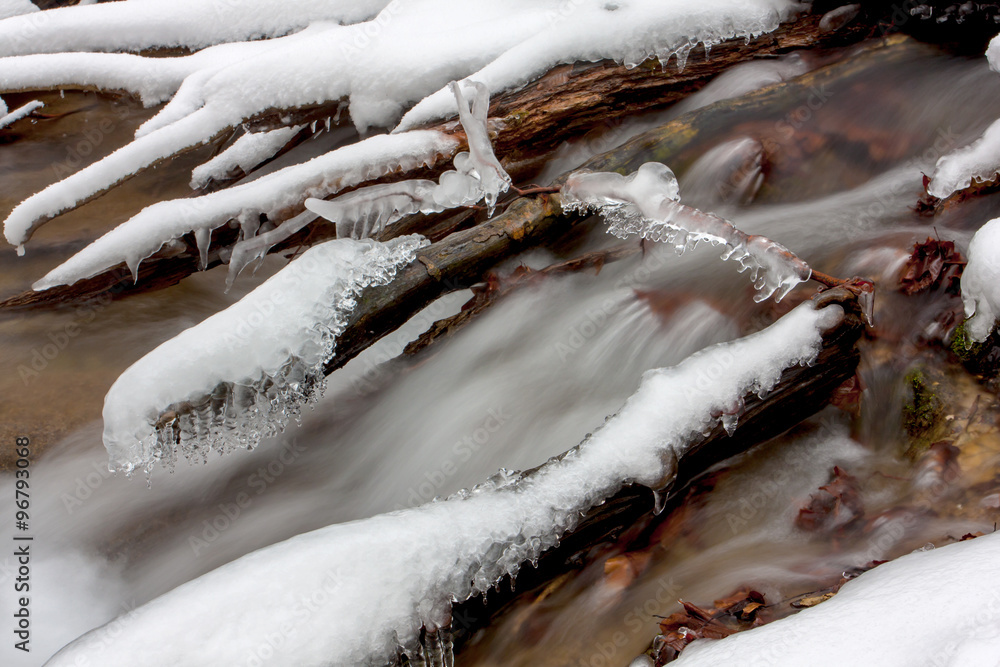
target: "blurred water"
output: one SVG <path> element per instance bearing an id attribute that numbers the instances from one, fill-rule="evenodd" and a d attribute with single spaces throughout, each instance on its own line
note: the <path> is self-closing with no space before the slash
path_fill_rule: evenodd
<path id="1" fill-rule="evenodd" d="M 168 474 L 157 469 L 149 482 L 109 476 L 98 421 L 102 397 L 118 374 L 155 345 L 237 299 L 285 261 L 274 257 L 257 276 L 224 295 L 219 272 L 198 275 L 170 289 L 101 306 L 93 315 L 76 311 L 21 315 L 0 320 L 5 438 L 28 434 L 45 453 L 31 468 L 35 595 L 33 604 L 35 653 L 29 659 L 0 648 L 3 665 L 31 665 L 85 630 L 239 556 L 307 530 L 428 501 L 481 481 L 499 468 L 527 469 L 575 445 L 633 392 L 643 371 L 677 362 L 698 349 L 756 329 L 783 308 L 751 302 L 749 281 L 703 247 L 680 257 L 662 246 L 594 272 L 555 278 L 515 292 L 416 365 L 385 364 L 432 322 L 457 312 L 469 292 L 446 297 L 332 376 L 326 396 L 295 428 L 255 449 Z M 522 603 L 471 643 L 460 664 L 626 664 L 653 639 L 657 618 L 673 611 L 678 597 L 706 602 L 750 582 L 777 596 L 875 557 L 914 548 L 943 533 L 984 527 L 966 520 L 920 521 L 885 543 L 837 544 L 803 534 L 792 526 L 796 511 L 839 464 L 860 478 L 868 505 L 886 509 L 913 491 L 911 484 L 884 484 L 874 472 L 907 475 L 900 410 L 905 362 L 883 360 L 867 347 L 863 375 L 869 388 L 860 422 L 830 410 L 795 432 L 745 456 L 688 512 L 698 534 L 670 535 L 628 586 L 604 576 L 603 561 L 587 567 L 540 602 Z M 890 290 L 912 242 L 936 234 L 964 246 L 990 210 L 925 219 L 911 211 L 937 156 L 970 140 L 1000 114 L 1000 82 L 982 60 L 960 60 L 919 50 L 910 60 L 843 86 L 785 141 L 781 169 L 766 169 L 758 200 L 719 198 L 711 183 L 732 183 L 746 160 L 707 161 L 680 174 L 682 202 L 722 211 L 746 231 L 773 237 L 828 274 L 870 276 Z M 946 304 L 943 297 L 906 299 L 883 291 L 877 302 L 879 327 L 902 352 Z M 12 292 L 71 251 L 57 238 L 65 228 L 28 263 L 14 261 L 13 252 L 0 259 L 0 284 Z M 73 322 L 82 326 L 37 376 L 23 382 L 17 369 Z M 771 118 L 741 127 L 739 135 L 759 140 L 775 127 Z M 618 242 L 596 230 L 578 239 L 578 251 Z M 80 220 L 97 218 L 116 194 L 81 208 Z M 698 143 L 701 155 L 735 138 L 724 132 Z M 522 260 L 537 269 L 560 258 L 538 250 Z M 12 558 L 0 559 L 0 587 L 10 586 Z M 165 181 L 164 188 L 186 184 L 189 174 L 180 169 Z M 11 497 L 12 478 L 3 474 L 0 496 Z M 872 106 L 872 89 L 883 91 L 878 107 Z"/>

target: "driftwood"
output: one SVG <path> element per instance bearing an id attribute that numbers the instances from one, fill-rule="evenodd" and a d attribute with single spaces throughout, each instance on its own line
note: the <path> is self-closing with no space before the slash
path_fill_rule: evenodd
<path id="1" fill-rule="evenodd" d="M 807 14 L 747 43 L 743 40 L 730 40 L 713 47 L 710 59 L 693 55 L 680 73 L 673 64 L 663 69 L 653 60 L 632 70 L 608 61 L 559 67 L 523 88 L 497 96 L 491 103 L 490 117 L 500 121 L 494 143 L 496 152 L 517 182 L 531 177 L 555 147 L 568 140 L 607 123 L 607 117 L 619 117 L 663 109 L 704 86 L 713 77 L 736 63 L 802 48 L 849 43 L 863 38 L 870 31 L 852 23 L 836 32 L 820 31 L 821 16 Z M 191 234 L 185 235 L 186 250 L 167 256 L 157 254 L 142 263 L 136 285 L 123 264 L 97 276 L 41 292 L 25 292 L 0 302 L 0 311 L 79 302 L 110 291 L 115 297 L 167 287 L 197 270 L 198 251 Z M 314 224 L 272 250 L 277 252 L 334 237 L 333 225 Z M 416 216 L 390 227 L 390 234 L 421 233 L 456 215 Z M 235 243 L 239 231 L 226 225 L 213 232 L 208 268 L 223 264 L 219 251 Z M 433 167 L 392 174 L 360 185 L 416 178 L 435 178 L 450 165 L 450 158 L 443 158 Z M 319 108 L 281 111 L 281 115 L 292 117 L 295 124 L 335 114 L 339 101 Z M 465 140 L 456 122 L 450 120 L 431 127 Z M 269 111 L 247 124 L 257 130 L 273 126 L 267 122 L 278 111 Z M 793 82 L 780 86 L 787 95 L 795 95 L 809 87 Z M 706 114 L 727 117 L 726 104 L 712 106 Z M 302 212 L 302 204 L 288 208 L 276 223 Z M 696 133 L 690 131 L 670 144 L 690 143 Z M 669 157 L 665 148 L 654 159 Z"/>
<path id="2" fill-rule="evenodd" d="M 745 397 L 745 409 L 734 434 L 729 437 L 719 425 L 706 437 L 699 438 L 679 461 L 677 476 L 667 498 L 663 519 L 683 499 L 685 489 L 699 476 L 717 463 L 782 434 L 825 407 L 835 389 L 855 375 L 860 356 L 856 346 L 864 329 L 854 295 L 844 288 L 834 288 L 816 296 L 817 307 L 834 302 L 844 305 L 847 315 L 841 325 L 824 335 L 823 348 L 814 366 L 787 368 L 776 387 L 763 399 L 752 393 Z M 644 487 L 632 486 L 624 489 L 601 505 L 590 510 L 578 526 L 561 540 L 560 546 L 543 554 L 537 568 L 523 568 L 512 585 L 505 581 L 484 600 L 479 596 L 456 606 L 453 615 L 452 633 L 458 646 L 478 630 L 489 625 L 491 619 L 519 596 L 534 591 L 563 574 L 605 557 L 643 546 L 658 524 L 652 491 Z"/>

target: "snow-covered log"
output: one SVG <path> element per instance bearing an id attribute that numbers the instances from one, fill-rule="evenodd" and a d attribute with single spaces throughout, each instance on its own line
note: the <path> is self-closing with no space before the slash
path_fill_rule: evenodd
<path id="1" fill-rule="evenodd" d="M 172 466 L 179 449 L 185 457 L 204 459 L 210 451 L 255 446 L 261 438 L 275 434 L 323 389 L 323 365 L 330 359 L 359 294 L 368 286 L 388 283 L 426 241 L 418 237 L 404 237 L 384 243 L 340 239 L 315 246 L 234 305 L 165 342 L 127 369 L 111 387 L 104 404 L 104 438 L 112 468 L 130 473 L 139 468 L 148 472 L 157 461 Z"/>
<path id="2" fill-rule="evenodd" d="M 493 102 L 492 115 L 503 120 L 494 142 L 496 153 L 516 181 L 521 173 L 530 173 L 534 152 L 554 149 L 561 140 L 606 120 L 606 108 L 619 108 L 624 113 L 634 113 L 681 99 L 730 64 L 777 49 L 817 43 L 817 17 L 810 15 L 779 29 L 771 38 L 756 40 L 747 45 L 741 40 L 726 42 L 713 49 L 711 60 L 692 59 L 684 71 L 616 67 L 603 64 L 575 69 L 558 77 L 552 84 L 530 86 L 500 96 Z M 633 142 L 591 160 L 585 167 L 600 171 L 637 168 L 653 147 L 655 158 L 668 164 L 680 157 L 701 131 L 736 109 L 764 109 L 830 84 L 840 77 L 911 57 L 915 47 L 907 40 L 894 38 L 869 45 L 869 52 L 856 59 L 831 65 L 743 98 L 716 103 L 636 138 Z M 0 302 L 0 309 L 15 309 L 82 299 L 110 290 L 117 296 L 173 284 L 198 268 L 198 252 L 193 245 L 188 249 L 182 245 L 143 261 L 137 284 L 128 270 L 113 266 L 104 270 L 95 264 L 96 275 L 68 287 L 46 282 L 39 285 L 43 292 L 27 292 Z M 227 220 L 240 218 L 242 211 L 265 212 L 269 207 L 254 208 L 259 195 L 253 186 L 237 186 L 231 195 L 221 192 L 198 198 L 156 204 L 135 216 L 149 222 L 161 213 L 169 220 L 174 209 L 196 224 L 205 216 L 214 219 L 209 266 L 221 264 L 218 250 L 229 247 L 239 239 L 236 232 L 223 223 Z M 347 153 L 337 151 L 294 168 L 295 172 L 283 170 L 265 178 L 294 175 L 281 189 L 284 206 L 271 209 L 267 217 L 276 225 L 301 213 L 305 197 L 324 196 L 309 188 L 328 177 Z M 418 166 L 391 178 L 374 176 L 362 186 L 405 178 L 434 178 L 461 147 L 464 136 L 452 137 L 451 124 L 437 125 L 452 147 L 434 159 L 435 171 Z M 401 220 L 393 233 L 422 233 L 430 223 L 423 217 Z M 315 230 L 308 242 L 317 242 L 332 236 L 333 228 Z M 304 232 L 273 248 L 278 250 L 304 242 Z M 306 186 L 296 187 L 295 178 Z M 256 183 L 270 184 L 261 177 Z"/>
<path id="3" fill-rule="evenodd" d="M 535 560 L 580 524 L 580 515 L 634 483 L 664 492 L 675 482 L 679 461 L 743 398 L 775 389 L 788 369 L 815 362 L 823 349 L 825 332 L 838 330 L 845 313 L 837 304 L 819 308 L 806 302 L 762 332 L 696 354 L 675 367 L 650 371 L 624 407 L 581 445 L 524 476 L 503 471 L 480 486 L 437 503 L 307 533 L 249 555 L 182 586 L 115 621 L 115 636 L 99 628 L 78 639 L 49 661 L 55 667 L 85 659 L 111 667 L 132 663 L 139 654 L 149 666 L 236 664 L 267 644 L 270 664 L 301 667 L 392 662 L 401 648 L 414 658 L 420 654 L 421 630 L 426 630 L 446 654 L 452 649 L 446 637 L 453 605 L 489 589 L 503 577 L 516 575 L 524 563 Z M 301 600 L 323 590 L 323 602 L 305 608 Z M 283 636 L 279 651 L 266 639 L 277 630 Z M 728 370 L 720 379 L 713 370 L 720 365 Z M 226 611 L 236 607 L 242 612 L 236 617 Z"/>

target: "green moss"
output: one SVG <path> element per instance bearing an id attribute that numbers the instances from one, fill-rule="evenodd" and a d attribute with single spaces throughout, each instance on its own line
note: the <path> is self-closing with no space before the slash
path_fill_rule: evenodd
<path id="1" fill-rule="evenodd" d="M 908 434 L 913 438 L 920 438 L 926 435 L 936 424 L 941 408 L 939 399 L 930 387 L 923 371 L 918 368 L 907 374 L 905 381 L 912 391 L 912 401 L 903 407 L 904 426 Z"/>
<path id="2" fill-rule="evenodd" d="M 965 327 L 965 322 L 961 322 L 954 330 L 951 341 L 949 345 L 950 350 L 964 362 L 971 362 L 978 359 L 983 351 L 984 344 L 977 343 L 969 337 Z"/>
<path id="3" fill-rule="evenodd" d="M 505 117 L 504 121 L 508 127 L 515 128 L 523 124 L 530 114 L 526 111 L 516 111 Z"/>

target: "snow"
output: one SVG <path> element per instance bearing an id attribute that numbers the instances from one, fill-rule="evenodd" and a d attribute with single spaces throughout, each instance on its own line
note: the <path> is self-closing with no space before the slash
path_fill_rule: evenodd
<path id="1" fill-rule="evenodd" d="M 336 340 L 363 287 L 389 283 L 398 268 L 409 263 L 426 240 L 412 235 L 380 244 L 372 241 L 336 240 L 315 246 L 232 306 L 165 342 L 127 369 L 111 387 L 104 406 L 104 440 L 113 469 L 149 471 L 158 460 L 171 465 L 176 458 L 175 442 L 186 457 L 203 459 L 210 450 L 226 451 L 234 447 L 253 447 L 261 438 L 275 433 L 323 390 L 322 364 L 333 355 Z M 201 402 L 158 429 L 161 413 L 191 401 Z"/>
<path id="2" fill-rule="evenodd" d="M 0 128 L 6 127 L 17 121 L 29 116 L 35 110 L 44 106 L 43 103 L 37 100 L 34 100 L 9 113 L 8 114 L 5 103 L 3 109 L 5 113 L 0 119 Z"/>
<path id="3" fill-rule="evenodd" d="M 101 52 L 138 51 L 156 48 L 180 48 L 199 49 L 216 44 L 280 36 L 300 30 L 316 21 L 354 23 L 370 19 L 389 4 L 389 0 L 223 0 L 209 2 L 203 0 L 129 0 L 82 7 L 65 7 L 12 19 L 0 24 L 0 56 L 40 53 L 95 51 Z M 6 0 L 0 7 L 0 17 L 4 7 L 31 5 L 27 0 Z"/>
<path id="4" fill-rule="evenodd" d="M 253 235 L 262 214 L 271 218 L 297 206 L 308 196 L 322 197 L 399 169 L 408 170 L 423 164 L 432 164 L 439 156 L 453 153 L 458 144 L 457 140 L 436 131 L 419 131 L 398 135 L 378 135 L 264 176 L 254 181 L 199 197 L 164 201 L 150 206 L 95 241 L 34 284 L 32 289 L 43 290 L 58 285 L 74 283 L 125 262 L 135 274 L 141 261 L 171 241 L 193 231 L 209 231 L 237 219 L 244 227 L 248 238 Z"/>
<path id="5" fill-rule="evenodd" d="M 978 342 L 984 342 L 995 326 L 997 318 L 1000 314 L 1000 217 L 986 223 L 973 237 L 970 243 L 968 253 L 968 261 L 961 278 L 961 289 L 966 317 L 966 330 L 970 338 Z"/>
<path id="6" fill-rule="evenodd" d="M 982 136 L 971 144 L 944 156 L 938 160 L 927 189 L 927 193 L 942 200 L 955 193 L 969 187 L 975 182 L 992 181 L 1000 171 L 1000 118 L 986 130 Z M 992 71 L 1000 72 L 1000 36 L 993 38 L 988 47 L 986 55 Z"/>
<path id="7" fill-rule="evenodd" d="M 628 176 L 612 172 L 577 171 L 570 175 L 561 189 L 563 210 L 570 212 L 583 212 L 595 210 L 609 223 L 609 232 L 623 238 L 636 234 L 654 241 L 672 243 L 679 254 L 694 247 L 701 241 L 728 247 L 721 258 L 739 261 L 741 272 L 749 270 L 751 279 L 758 292 L 753 299 L 759 302 L 773 295 L 778 302 L 794 287 L 810 278 L 812 270 L 804 262 L 782 246 L 762 236 L 748 236 L 724 219 L 679 204 L 678 182 L 671 169 L 660 163 L 650 161 Z"/>
<path id="8" fill-rule="evenodd" d="M 695 436 L 715 426 L 719 414 L 732 410 L 747 392 L 764 392 L 776 385 L 784 368 L 813 361 L 821 346 L 821 332 L 839 323 L 844 312 L 836 305 L 818 311 L 806 302 L 765 330 L 742 339 L 706 349 L 674 367 L 649 371 L 622 409 L 580 445 L 526 476 L 502 470 L 482 485 L 439 502 L 310 532 L 245 556 L 172 591 L 116 621 L 114 635 L 100 627 L 65 648 L 47 664 L 57 667 L 85 662 L 110 667 L 134 664 L 138 655 L 146 666 L 268 664 L 300 667 L 385 663 L 394 658 L 400 645 L 416 656 L 422 625 L 432 632 L 449 625 L 451 603 L 486 591 L 506 573 L 514 574 L 574 527 L 583 512 L 632 482 L 660 490 L 670 485 L 677 460 Z M 176 352 L 190 355 L 190 346 Z"/>
<path id="9" fill-rule="evenodd" d="M 929 194 L 940 199 L 946 198 L 954 193 L 969 187 L 975 182 L 982 182 L 994 180 L 1000 170 L 1000 119 L 989 126 L 982 136 L 971 144 L 941 157 L 937 162 L 927 189 Z"/>
<path id="10" fill-rule="evenodd" d="M 447 82 L 468 77 L 496 93 L 523 85 L 558 63 L 614 58 L 633 65 L 654 54 L 664 62 L 676 53 L 681 63 L 694 44 L 710 45 L 732 37 L 747 37 L 772 30 L 799 5 L 787 0 L 706 0 L 694 8 L 681 0 L 633 0 L 621 3 L 587 0 L 483 0 L 456 6 L 446 0 L 390 1 L 373 20 L 349 25 L 304 18 L 279 18 L 296 15 L 284 2 L 212 3 L 212 8 L 196 10 L 188 3 L 165 4 L 157 0 L 128 1 L 42 12 L 78 39 L 31 39 L 52 49 L 110 48 L 110 44 L 95 37 L 94 32 L 128 34 L 128 43 L 116 42 L 117 50 L 178 43 L 193 45 L 283 33 L 306 20 L 312 21 L 305 29 L 285 37 L 215 46 L 219 58 L 198 55 L 162 63 L 127 54 L 67 53 L 0 59 L 0 72 L 9 72 L 6 86 L 28 89 L 86 86 L 110 87 L 138 92 L 148 104 L 176 90 L 173 100 L 138 132 L 134 142 L 21 203 L 5 222 L 5 236 L 20 249 L 36 227 L 146 168 L 185 149 L 200 145 L 266 111 L 348 101 L 351 119 L 362 133 L 371 127 L 390 127 L 417 101 L 399 131 L 455 113 L 457 105 Z M 350 3 L 304 3 L 310 10 L 343 19 Z M 231 25 L 214 14 L 209 22 L 204 14 L 219 8 Z M 277 27 L 270 33 L 259 28 L 268 19 Z M 0 25 L 0 44 L 4 43 L 4 29 L 13 30 L 18 26 Z M 29 45 L 6 52 L 31 53 Z M 190 12 L 181 19 L 177 5 Z M 164 29 L 153 17 L 167 21 Z"/>
<path id="11" fill-rule="evenodd" d="M 221 181 L 226 179 L 236 170 L 246 174 L 263 162 L 271 158 L 297 135 L 305 127 L 300 125 L 280 128 L 270 131 L 253 133 L 248 132 L 240 137 L 228 148 L 192 171 L 191 188 L 196 189 L 206 186 L 210 181 Z"/>
<path id="12" fill-rule="evenodd" d="M 734 664 L 765 667 L 868 665 L 883 667 L 909 667 L 915 665 L 933 665 L 937 667 L 996 667 L 1000 649 L 1000 534 L 996 533 L 926 551 L 921 550 L 879 566 L 844 585 L 838 594 L 829 600 L 787 618 L 717 641 L 699 640 L 690 645 L 674 664 L 680 667 L 695 667 Z"/>
<path id="13" fill-rule="evenodd" d="M 672 57 L 681 70 L 695 46 L 700 44 L 708 48 L 727 39 L 754 36 L 774 30 L 798 8 L 798 3 L 779 0 L 704 0 L 694 5 L 684 0 L 635 0 L 620 2 L 571 0 L 547 4 L 546 19 L 537 33 L 512 45 L 482 68 L 468 75 L 467 80 L 483 83 L 494 93 L 518 87 L 538 77 L 558 64 L 612 59 L 634 67 L 649 58 L 657 58 L 664 67 Z M 418 127 L 456 112 L 455 101 L 444 88 L 420 101 L 402 120 L 399 130 Z"/>
<path id="14" fill-rule="evenodd" d="M 11 17 L 27 14 L 39 11 L 38 7 L 29 0 L 0 0 L 0 19 L 5 19 Z"/>

